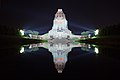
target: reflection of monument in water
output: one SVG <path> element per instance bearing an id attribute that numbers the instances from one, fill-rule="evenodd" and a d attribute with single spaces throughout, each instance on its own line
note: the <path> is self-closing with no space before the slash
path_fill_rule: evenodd
<path id="1" fill-rule="evenodd" d="M 94 51 L 97 55 L 99 52 L 98 48 L 94 45 L 91 45 L 83 43 L 71 42 L 72 43 L 65 42 L 67 43 L 63 42 L 59 42 L 61 43 L 57 42 L 58 43 L 55 42 L 53 43 L 50 42 L 46 43 L 42 43 L 34 44 L 30 44 L 28 48 L 28 46 L 25 47 L 25 46 L 21 48 L 20 53 L 26 52 L 24 53 L 34 51 L 36 51 L 40 49 L 37 47 L 42 47 L 47 49 L 51 52 L 53 57 L 53 61 L 55 65 L 56 70 L 57 68 L 58 73 L 62 73 L 63 70 L 68 59 L 68 54 L 72 49 L 72 48 L 76 47 L 80 47 L 82 48 L 80 49 L 85 51 L 94 53 Z"/>
<path id="2" fill-rule="evenodd" d="M 68 58 L 67 59 L 68 54 L 71 50 L 72 48 L 76 46 L 77 47 L 81 46 L 79 45 L 75 45 L 71 43 L 72 44 L 68 43 L 65 44 L 61 43 L 54 43 L 56 44 L 52 43 L 51 43 L 49 48 L 48 48 L 50 52 L 51 52 L 53 56 L 53 60 L 55 64 L 56 70 L 57 68 L 58 73 L 62 73 L 62 72 L 64 68 Z"/>
<path id="3" fill-rule="evenodd" d="M 76 42 L 72 43 L 64 43 L 66 42 L 62 43 L 61 42 L 59 43 L 51 43 L 47 42 L 49 43 L 41 43 L 34 45 L 36 44 L 32 44 L 31 43 L 30 48 L 41 47 L 47 48 L 52 54 L 54 63 L 55 65 L 56 70 L 57 68 L 58 73 L 62 73 L 62 72 L 64 68 L 68 58 L 68 54 L 72 49 L 74 47 L 82 47 L 87 45 L 80 43 L 74 43 Z"/>
<path id="4" fill-rule="evenodd" d="M 63 70 L 67 61 L 67 56 L 68 54 L 71 50 L 71 48 L 66 46 L 69 46 L 66 44 L 57 43 L 59 44 L 51 44 L 53 45 L 49 47 L 49 51 L 51 52 L 53 56 L 53 60 L 55 64 L 56 70 L 57 68 L 58 73 L 62 73 Z"/>

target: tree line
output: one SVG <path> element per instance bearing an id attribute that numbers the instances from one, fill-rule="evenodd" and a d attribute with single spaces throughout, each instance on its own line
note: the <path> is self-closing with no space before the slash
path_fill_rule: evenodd
<path id="1" fill-rule="evenodd" d="M 23 29 L 20 27 L 12 26 L 0 25 L 0 35 L 7 35 L 12 36 L 16 36 L 20 35 L 19 32 L 20 29 Z"/>
<path id="2" fill-rule="evenodd" d="M 105 26 L 99 26 L 99 36 L 120 36 L 120 24 L 115 24 L 117 25 Z"/>

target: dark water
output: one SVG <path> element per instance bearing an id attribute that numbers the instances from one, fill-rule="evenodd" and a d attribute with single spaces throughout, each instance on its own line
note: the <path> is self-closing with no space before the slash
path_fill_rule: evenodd
<path id="1" fill-rule="evenodd" d="M 119 78 L 120 72 L 120 53 L 119 48 L 110 47 L 94 45 L 82 44 L 58 44 L 43 44 L 39 43 L 39 44 L 26 45 L 18 46 L 13 46 L 1 47 L 0 52 L 0 80 L 44 80 L 71 80 L 90 79 L 96 79 L 96 80 L 101 78 L 104 79 L 115 79 Z M 64 64 L 62 73 L 58 73 L 57 69 L 56 69 L 55 65 L 59 65 L 57 67 L 62 67 L 58 64 L 60 64 L 60 62 L 63 62 Z M 55 64 L 54 60 L 57 60 Z"/>

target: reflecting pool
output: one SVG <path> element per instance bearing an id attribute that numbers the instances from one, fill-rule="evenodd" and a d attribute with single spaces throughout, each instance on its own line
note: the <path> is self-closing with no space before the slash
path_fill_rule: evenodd
<path id="1" fill-rule="evenodd" d="M 97 45 L 89 44 L 74 42 L 61 43 L 45 42 L 46 43 L 42 43 L 23 45 L 11 46 L 1 47 L 0 51 L 0 65 L 1 65 L 0 69 L 1 77 L 5 78 L 4 79 L 28 80 L 42 79 L 46 80 L 44 79 L 51 80 L 49 79 L 59 80 L 63 80 L 72 79 L 72 80 L 76 79 L 95 78 L 114 78 L 114 79 L 118 77 L 119 75 L 120 74 L 116 73 L 120 71 L 120 60 L 119 47 L 115 48 L 108 46 Z"/>

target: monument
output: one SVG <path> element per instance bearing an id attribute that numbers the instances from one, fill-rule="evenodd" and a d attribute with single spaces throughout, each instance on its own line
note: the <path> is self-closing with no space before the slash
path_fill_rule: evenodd
<path id="1" fill-rule="evenodd" d="M 65 15 L 62 10 L 63 9 L 58 9 L 57 13 L 55 15 L 55 19 L 54 17 L 52 29 L 48 32 L 48 37 L 51 39 L 56 38 L 60 39 L 65 38 L 69 38 L 71 34 L 72 35 L 71 31 L 68 29 L 68 23 L 66 19 Z"/>

